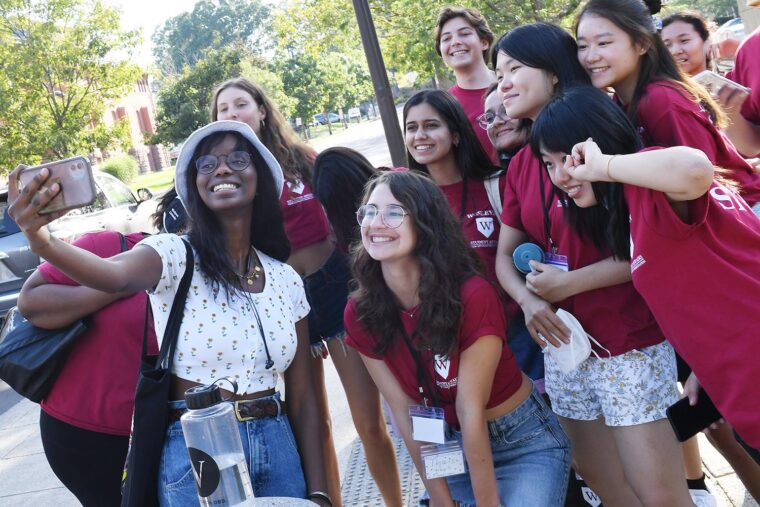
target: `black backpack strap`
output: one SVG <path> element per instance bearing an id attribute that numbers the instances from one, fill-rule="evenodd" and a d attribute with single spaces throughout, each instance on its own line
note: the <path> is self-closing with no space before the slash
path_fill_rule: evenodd
<path id="1" fill-rule="evenodd" d="M 184 308 L 194 269 L 194 258 L 192 249 L 188 242 L 183 239 L 186 250 L 186 264 L 184 273 L 175 296 L 164 333 L 160 351 L 156 366 L 159 367 L 167 368 L 171 362 L 178 337 L 180 328 L 184 314 Z M 150 301 L 148 300 L 146 307 L 146 311 L 142 349 L 142 355 L 144 359 L 147 355 L 148 320 L 152 315 Z"/>

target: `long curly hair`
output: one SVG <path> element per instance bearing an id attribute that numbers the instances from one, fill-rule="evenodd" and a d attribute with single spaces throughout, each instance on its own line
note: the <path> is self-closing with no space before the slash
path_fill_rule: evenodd
<path id="1" fill-rule="evenodd" d="M 220 93 L 229 88 L 238 88 L 248 93 L 258 105 L 263 107 L 266 112 L 265 118 L 257 135 L 261 141 L 273 155 L 282 168 L 285 178 L 289 180 L 300 179 L 310 185 L 312 177 L 311 169 L 314 156 L 313 150 L 299 140 L 297 135 L 274 104 L 267 96 L 261 87 L 245 77 L 238 77 L 223 82 L 216 87 L 213 93 L 210 106 L 211 114 L 211 121 L 217 121 L 218 117 L 217 99 Z"/>
<path id="2" fill-rule="evenodd" d="M 652 14 L 658 13 L 661 5 L 659 0 L 649 0 L 646 4 L 641 0 L 589 0 L 582 9 L 576 18 L 574 30 L 577 38 L 578 27 L 583 17 L 589 15 L 600 17 L 608 20 L 627 34 L 633 42 L 647 49 L 640 59 L 638 76 L 633 96 L 627 111 L 629 117 L 635 124 L 637 108 L 648 84 L 656 80 L 665 80 L 675 89 L 684 93 L 693 101 L 706 109 L 717 127 L 722 129 L 726 124 L 726 116 L 717 103 L 706 90 L 682 72 L 659 35 L 652 19 Z"/>
<path id="3" fill-rule="evenodd" d="M 455 347 L 462 313 L 461 288 L 465 280 L 478 273 L 476 256 L 466 243 L 458 221 L 453 215 L 442 192 L 427 175 L 415 171 L 403 172 L 390 171 L 380 174 L 367 185 L 362 204 L 366 204 L 373 191 L 380 185 L 386 185 L 408 214 L 407 218 L 416 231 L 416 243 L 413 254 L 420 266 L 421 273 L 418 290 L 421 303 L 418 312 L 419 318 L 415 332 L 415 346 L 420 349 L 429 349 L 438 354 L 451 354 Z M 383 354 L 403 330 L 400 315 L 401 308 L 398 300 L 388 287 L 383 276 L 380 262 L 373 259 L 360 243 L 355 243 L 352 250 L 352 270 L 357 286 L 350 296 L 355 300 L 358 319 L 369 333 L 377 338 L 376 353 Z"/>

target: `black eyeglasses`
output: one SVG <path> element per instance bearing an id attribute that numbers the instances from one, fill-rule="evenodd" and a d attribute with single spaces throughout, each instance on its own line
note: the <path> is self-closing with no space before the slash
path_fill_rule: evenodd
<path id="1" fill-rule="evenodd" d="M 486 130 L 491 127 L 498 117 L 500 119 L 504 122 L 508 122 L 510 118 L 507 114 L 503 105 L 495 112 L 489 111 L 482 114 L 476 117 L 478 124 L 482 129 Z"/>
<path id="2" fill-rule="evenodd" d="M 244 151 L 234 151 L 226 155 L 217 156 L 213 155 L 204 155 L 198 158 L 196 162 L 196 167 L 199 173 L 206 174 L 211 173 L 217 169 L 221 163 L 222 159 L 226 160 L 226 165 L 231 169 L 235 171 L 241 171 L 247 168 L 251 162 L 250 154 Z"/>
<path id="3" fill-rule="evenodd" d="M 388 205 L 380 210 L 373 204 L 368 204 L 360 207 L 356 213 L 358 224 L 362 227 L 369 227 L 374 221 L 379 213 L 382 223 L 386 226 L 393 229 L 400 227 L 407 213 L 402 206 L 393 204 Z"/>

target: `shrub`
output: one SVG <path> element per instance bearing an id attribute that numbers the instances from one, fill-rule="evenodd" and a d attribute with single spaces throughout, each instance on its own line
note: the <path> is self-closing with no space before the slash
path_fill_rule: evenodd
<path id="1" fill-rule="evenodd" d="M 131 155 L 118 155 L 108 159 L 99 166 L 99 169 L 115 177 L 126 184 L 130 183 L 138 174 L 138 163 Z"/>

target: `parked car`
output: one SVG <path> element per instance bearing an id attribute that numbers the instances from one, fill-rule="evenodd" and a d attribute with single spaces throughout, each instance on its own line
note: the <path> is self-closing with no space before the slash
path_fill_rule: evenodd
<path id="1" fill-rule="evenodd" d="M 313 116 L 313 119 L 316 124 L 323 125 L 327 124 L 324 113 L 320 113 Z M 328 113 L 329 123 L 337 123 L 341 121 L 339 115 L 331 112 L 332 113 Z"/>
<path id="2" fill-rule="evenodd" d="M 136 232 L 156 232 L 151 222 L 151 216 L 155 211 L 157 204 L 150 191 L 142 188 L 138 190 L 139 200 L 124 183 L 110 175 L 99 171 L 94 171 L 97 194 L 96 200 L 92 205 L 72 210 L 66 215 L 49 224 L 49 229 L 53 235 L 66 241 L 73 242 L 87 232 L 102 230 L 113 230 L 126 234 Z M 3 187 L 0 191 L 0 321 L 4 317 L 8 310 L 15 305 L 22 285 L 41 262 L 40 258 L 30 250 L 25 237 L 7 212 L 8 204 L 8 189 Z"/>
<path id="3" fill-rule="evenodd" d="M 745 36 L 745 31 L 744 24 L 742 18 L 734 18 L 724 23 L 716 30 L 716 34 L 717 40 L 721 40 L 721 37 L 726 37 L 721 34 L 727 32 L 731 36 L 739 40 L 743 40 Z"/>

